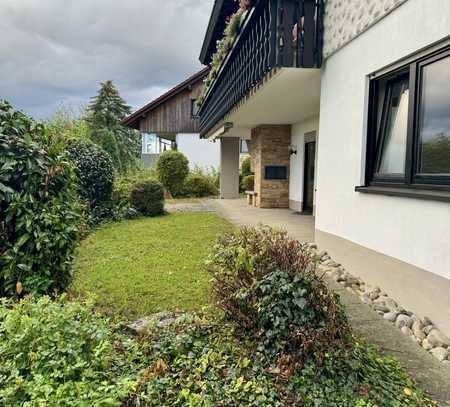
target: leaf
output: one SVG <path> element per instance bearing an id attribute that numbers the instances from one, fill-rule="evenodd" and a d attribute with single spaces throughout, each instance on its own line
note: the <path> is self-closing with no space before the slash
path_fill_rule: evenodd
<path id="1" fill-rule="evenodd" d="M 21 282 L 19 280 L 16 284 L 16 291 L 17 295 L 19 295 L 20 296 L 23 291 L 23 286 Z"/>
<path id="2" fill-rule="evenodd" d="M 302 298 L 298 299 L 295 299 L 294 301 L 295 305 L 297 305 L 300 309 L 304 309 L 307 303 L 306 299 Z"/>
<path id="3" fill-rule="evenodd" d="M 14 194 L 15 191 L 11 188 L 7 186 L 2 183 L 0 183 L 0 190 L 1 192 L 10 194 Z"/>
<path id="4" fill-rule="evenodd" d="M 30 236 L 29 234 L 25 234 L 20 237 L 15 245 L 15 248 L 19 249 L 20 248 L 29 240 Z"/>
<path id="5" fill-rule="evenodd" d="M 404 388 L 404 394 L 407 396 L 412 396 L 413 393 L 412 389 L 408 388 Z"/>

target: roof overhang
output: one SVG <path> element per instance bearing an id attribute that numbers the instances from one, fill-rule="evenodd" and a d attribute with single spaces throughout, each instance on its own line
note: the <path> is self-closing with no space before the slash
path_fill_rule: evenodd
<path id="1" fill-rule="evenodd" d="M 228 18 L 238 10 L 239 6 L 238 2 L 235 0 L 215 0 L 215 1 L 207 29 L 199 58 L 202 64 L 207 65 L 211 62 L 212 56 L 216 51 L 217 41 L 222 38 L 226 24 Z"/>
<path id="2" fill-rule="evenodd" d="M 184 81 L 174 87 L 159 97 L 133 113 L 122 120 L 122 124 L 131 128 L 138 130 L 140 130 L 140 121 L 146 118 L 148 114 L 166 102 L 192 86 L 205 78 L 209 71 L 209 67 L 205 67 L 200 71 L 190 77 Z"/>

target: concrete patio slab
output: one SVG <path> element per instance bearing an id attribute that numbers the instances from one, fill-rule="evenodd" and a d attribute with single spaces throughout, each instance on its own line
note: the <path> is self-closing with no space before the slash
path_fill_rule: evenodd
<path id="1" fill-rule="evenodd" d="M 267 225 L 287 231 L 289 235 L 298 240 L 306 242 L 314 242 L 314 217 L 309 215 L 303 215 L 288 209 L 261 209 L 248 205 L 245 199 L 235 199 L 233 200 L 220 200 L 212 201 L 212 203 L 220 214 L 234 224 L 250 226 L 256 226 L 260 224 Z"/>
<path id="2" fill-rule="evenodd" d="M 212 200 L 200 200 L 197 202 L 185 202 L 169 203 L 165 205 L 165 209 L 168 213 L 187 212 L 216 212 L 217 210 L 216 206 L 214 205 Z"/>

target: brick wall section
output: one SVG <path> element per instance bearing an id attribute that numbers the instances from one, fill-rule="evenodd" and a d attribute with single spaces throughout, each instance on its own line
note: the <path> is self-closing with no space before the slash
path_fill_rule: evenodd
<path id="1" fill-rule="evenodd" d="M 324 28 L 324 57 L 328 57 L 368 29 L 396 8 L 408 0 L 326 0 L 325 5 Z"/>
<path id="2" fill-rule="evenodd" d="M 289 149 L 291 142 L 291 126 L 261 126 L 252 130 L 252 138 L 250 152 L 252 159 L 253 169 L 255 173 L 255 192 L 258 193 L 256 203 L 259 208 L 289 208 L 289 177 L 290 155 Z M 265 168 L 267 165 L 280 166 L 286 166 L 288 170 L 288 180 L 264 180 Z"/>

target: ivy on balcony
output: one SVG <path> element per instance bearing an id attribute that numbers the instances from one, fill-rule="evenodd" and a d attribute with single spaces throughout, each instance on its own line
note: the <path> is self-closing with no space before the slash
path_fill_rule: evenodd
<path id="1" fill-rule="evenodd" d="M 204 84 L 202 92 L 197 101 L 198 106 L 202 105 L 206 95 L 217 75 L 223 62 L 232 48 L 242 25 L 248 13 L 254 4 L 254 0 L 239 0 L 239 7 L 238 11 L 230 16 L 228 20 L 221 40 L 217 41 L 217 50 L 212 57 L 209 74 L 204 80 Z"/>

